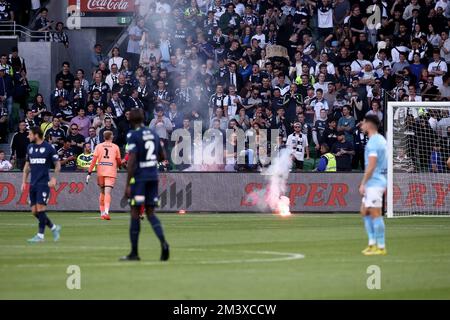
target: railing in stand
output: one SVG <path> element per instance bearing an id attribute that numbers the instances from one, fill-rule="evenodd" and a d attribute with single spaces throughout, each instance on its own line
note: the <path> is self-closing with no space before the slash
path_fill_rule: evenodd
<path id="1" fill-rule="evenodd" d="M 50 36 L 51 31 L 38 31 L 32 30 L 22 25 L 20 25 L 15 22 L 0 22 L 0 34 L 7 36 L 15 36 L 21 38 L 21 40 L 30 41 L 34 40 L 34 39 L 46 41 L 50 41 L 51 37 Z"/>

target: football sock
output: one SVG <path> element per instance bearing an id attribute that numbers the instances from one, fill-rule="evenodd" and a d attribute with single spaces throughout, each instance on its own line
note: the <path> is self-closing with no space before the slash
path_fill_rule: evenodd
<path id="1" fill-rule="evenodd" d="M 155 214 L 153 214 L 148 216 L 148 219 L 155 233 L 159 240 L 160 240 L 161 244 L 165 243 L 165 239 L 162 226 L 159 219 L 157 218 Z"/>
<path id="2" fill-rule="evenodd" d="M 38 226 L 38 233 L 43 235 L 45 231 L 46 224 L 48 219 L 45 211 L 41 211 L 43 212 L 38 212 L 36 216 L 39 221 Z"/>
<path id="3" fill-rule="evenodd" d="M 48 217 L 47 217 L 46 221 L 46 225 L 49 229 L 54 230 L 56 227 Z"/>
<path id="4" fill-rule="evenodd" d="M 100 192 L 99 201 L 99 205 L 100 211 L 103 215 L 104 213 L 105 208 L 104 206 L 105 194 L 101 193 Z"/>
<path id="5" fill-rule="evenodd" d="M 371 246 L 376 244 L 375 234 L 373 224 L 373 219 L 368 215 L 363 218 L 366 231 L 366 232 L 368 236 L 368 245 Z"/>
<path id="6" fill-rule="evenodd" d="M 375 235 L 377 246 L 381 249 L 383 249 L 385 246 L 385 226 L 384 222 L 383 217 L 378 217 L 374 219 L 373 220 L 373 224 Z"/>
<path id="7" fill-rule="evenodd" d="M 104 211 L 106 215 L 109 215 L 109 211 L 111 202 L 111 194 L 105 194 L 104 197 Z"/>
<path id="8" fill-rule="evenodd" d="M 130 225 L 130 231 L 131 251 L 131 255 L 138 255 L 138 242 L 140 230 L 140 219 L 135 219 L 131 218 Z"/>

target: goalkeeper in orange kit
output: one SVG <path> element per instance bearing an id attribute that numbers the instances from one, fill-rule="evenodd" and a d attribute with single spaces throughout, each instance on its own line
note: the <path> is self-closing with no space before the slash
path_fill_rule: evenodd
<path id="1" fill-rule="evenodd" d="M 122 164 L 120 150 L 118 146 L 112 142 L 114 138 L 113 133 L 114 132 L 108 131 L 103 132 L 104 142 L 96 146 L 94 153 L 93 159 L 89 168 L 87 177 L 86 178 L 86 184 L 88 184 L 91 175 L 96 165 L 97 167 L 97 181 L 100 188 L 99 205 L 102 220 L 110 220 L 109 212 L 111 204 L 111 194 L 115 184 L 118 169 Z"/>

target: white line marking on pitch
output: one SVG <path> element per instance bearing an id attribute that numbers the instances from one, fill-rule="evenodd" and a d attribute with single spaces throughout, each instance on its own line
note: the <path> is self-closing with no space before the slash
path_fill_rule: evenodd
<path id="1" fill-rule="evenodd" d="M 296 253 L 290 253 L 270 251 L 256 251 L 244 250 L 236 251 L 224 249 L 197 249 L 191 248 L 193 249 L 186 249 L 189 251 L 207 251 L 230 252 L 237 252 L 253 254 L 268 255 L 278 255 L 284 257 L 276 258 L 254 259 L 247 259 L 225 260 L 220 260 L 200 261 L 197 263 L 202 264 L 216 264 L 239 263 L 252 263 L 264 262 L 283 261 L 296 260 L 305 258 L 304 254 Z"/>
<path id="2" fill-rule="evenodd" d="M 197 251 L 212 251 L 221 252 L 244 253 L 259 255 L 267 255 L 278 256 L 280 257 L 266 258 L 244 259 L 222 260 L 175 260 L 176 264 L 195 265 L 199 264 L 203 265 L 210 264 L 235 264 L 252 263 L 275 262 L 297 260 L 306 258 L 303 254 L 271 251 L 231 250 L 223 249 L 199 249 L 194 248 L 182 249 L 181 248 L 176 250 Z M 127 266 L 131 263 L 123 262 L 96 262 L 92 263 L 79 263 L 80 267 L 87 266 L 97 267 L 98 266 L 106 266 L 104 267 L 113 266 Z M 9 266 L 12 267 L 24 268 L 33 267 L 43 268 L 56 267 L 66 267 L 68 264 L 18 264 L 20 265 Z M 135 265 L 162 265 L 162 262 L 152 261 L 136 262 Z M 1 266 L 4 268 L 8 268 L 8 266 Z"/>

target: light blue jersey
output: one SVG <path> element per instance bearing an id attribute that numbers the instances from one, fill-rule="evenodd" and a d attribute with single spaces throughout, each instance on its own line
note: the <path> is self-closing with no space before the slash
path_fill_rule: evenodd
<path id="1" fill-rule="evenodd" d="M 370 179 L 366 182 L 366 187 L 386 188 L 387 184 L 387 165 L 388 161 L 387 156 L 387 143 L 385 138 L 381 134 L 376 134 L 369 139 L 367 144 L 365 148 L 365 165 L 367 169 L 370 156 L 376 156 L 377 160 L 376 167 Z"/>

